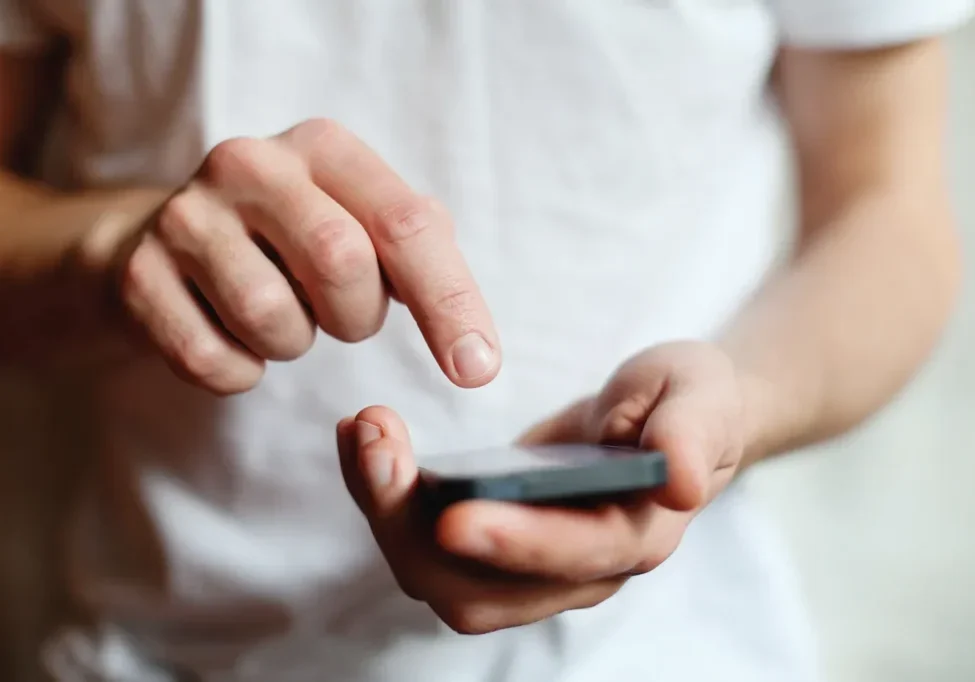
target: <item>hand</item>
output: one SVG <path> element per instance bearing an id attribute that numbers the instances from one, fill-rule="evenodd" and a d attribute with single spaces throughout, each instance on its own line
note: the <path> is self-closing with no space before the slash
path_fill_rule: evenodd
<path id="1" fill-rule="evenodd" d="M 385 557 L 406 594 L 429 604 L 447 625 L 461 633 L 483 633 L 534 622 L 568 610 L 591 607 L 614 595 L 629 577 L 652 570 L 673 553 L 692 517 L 732 479 L 742 453 L 742 401 L 734 368 L 720 350 L 706 344 L 682 343 L 652 349 L 624 364 L 599 395 L 580 402 L 532 430 L 523 440 L 532 444 L 574 441 L 618 443 L 662 450 L 667 456 L 670 480 L 665 489 L 642 497 L 592 509 L 556 509 L 486 501 L 463 502 L 447 509 L 432 527 L 418 512 L 414 494 L 417 473 L 405 425 L 391 410 L 372 406 L 338 425 L 338 443 L 346 485 L 366 517 Z"/>
<path id="2" fill-rule="evenodd" d="M 266 360 L 293 360 L 304 354 L 313 343 L 316 323 L 329 335 L 351 343 L 374 335 L 384 323 L 390 292 L 408 306 L 444 373 L 458 386 L 473 387 L 489 383 L 500 367 L 499 344 L 488 309 L 454 240 L 450 217 L 436 202 L 418 196 L 366 145 L 335 123 L 313 119 L 270 139 L 234 139 L 214 147 L 194 177 L 165 203 L 145 227 L 122 272 L 121 297 L 125 311 L 180 375 L 220 395 L 248 390 L 260 379 Z"/>

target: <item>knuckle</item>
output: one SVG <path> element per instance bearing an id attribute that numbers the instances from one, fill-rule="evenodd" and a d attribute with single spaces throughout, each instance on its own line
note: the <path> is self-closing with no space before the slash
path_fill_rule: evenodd
<path id="1" fill-rule="evenodd" d="M 429 202 L 418 198 L 411 198 L 391 205 L 377 213 L 374 223 L 375 234 L 377 239 L 389 244 L 398 244 L 413 239 L 427 231 L 436 224 L 435 213 L 431 208 Z"/>
<path id="2" fill-rule="evenodd" d="M 632 576 L 643 575 L 652 571 L 659 565 L 659 562 L 654 560 L 656 558 L 646 557 L 635 564 L 632 569 L 628 573 Z"/>
<path id="3" fill-rule="evenodd" d="M 609 505 L 601 511 L 601 521 L 606 530 L 607 544 L 603 551 L 591 553 L 587 563 L 592 574 L 604 577 L 608 577 L 624 571 L 640 559 L 641 542 L 638 532 L 626 511 L 617 505 Z"/>
<path id="4" fill-rule="evenodd" d="M 691 509 L 700 509 L 706 504 L 709 490 L 709 484 L 706 475 L 692 475 L 687 477 L 686 491 L 684 500 L 685 506 Z"/>
<path id="5" fill-rule="evenodd" d="M 339 289 L 346 288 L 360 280 L 375 261 L 375 256 L 365 239 L 357 239 L 354 226 L 346 219 L 330 219 L 318 223 L 309 233 L 311 259 L 314 277 L 320 282 Z"/>
<path id="6" fill-rule="evenodd" d="M 263 284 L 242 289 L 237 295 L 234 305 L 240 321 L 247 329 L 260 334 L 267 334 L 280 328 L 285 322 L 291 310 L 288 304 L 291 292 L 282 286 Z"/>
<path id="7" fill-rule="evenodd" d="M 643 553 L 641 557 L 634 565 L 632 571 L 637 574 L 646 573 L 654 570 L 666 561 L 676 550 L 679 543 L 679 539 L 664 538 L 656 542 Z"/>
<path id="8" fill-rule="evenodd" d="M 446 605 L 434 609 L 443 622 L 455 633 L 463 635 L 482 635 L 501 629 L 503 625 L 499 618 L 498 610 L 488 605 L 472 602 Z"/>
<path id="9" fill-rule="evenodd" d="M 605 580 L 600 583 L 590 585 L 571 606 L 568 610 L 576 611 L 589 609 L 595 607 L 609 599 L 618 593 L 626 582 L 629 576 L 623 577 L 615 577 L 610 580 Z"/>
<path id="10" fill-rule="evenodd" d="M 479 304 L 479 296 L 475 291 L 459 283 L 452 283 L 448 288 L 448 292 L 436 299 L 431 309 L 431 317 L 439 319 L 445 318 L 464 322 L 472 319 Z"/>
<path id="11" fill-rule="evenodd" d="M 139 245 L 122 268 L 121 277 L 121 293 L 123 300 L 129 301 L 134 298 L 141 298 L 150 286 L 152 277 L 152 270 L 151 255 L 145 245 Z"/>
<path id="12" fill-rule="evenodd" d="M 201 170 L 201 174 L 215 184 L 238 184 L 240 180 L 254 178 L 260 174 L 266 154 L 268 142 L 255 138 L 239 137 L 226 140 L 217 144 L 208 154 Z"/>
<path id="13" fill-rule="evenodd" d="M 353 344 L 362 342 L 376 335 L 383 328 L 388 311 L 388 300 L 373 312 L 373 308 L 366 309 L 355 318 L 350 320 L 345 324 L 336 329 L 327 328 L 326 333 L 343 342 Z"/>
<path id="14" fill-rule="evenodd" d="M 348 142 L 353 136 L 347 129 L 335 120 L 327 118 L 312 118 L 302 122 L 281 134 L 277 139 L 287 148 L 313 167 L 326 158 L 333 159 L 347 154 L 352 147 Z"/>
<path id="15" fill-rule="evenodd" d="M 309 144 L 315 149 L 328 149 L 328 143 L 335 139 L 348 134 L 345 128 L 335 120 L 327 118 L 317 117 L 306 120 L 295 127 L 294 132 L 297 138 L 303 143 Z"/>
<path id="16" fill-rule="evenodd" d="M 204 383 L 223 383 L 228 358 L 218 341 L 203 335 L 192 335 L 184 338 L 178 351 L 178 358 L 185 371 L 194 379 Z"/>
<path id="17" fill-rule="evenodd" d="M 619 551 L 611 551 L 607 552 L 596 552 L 591 554 L 586 561 L 586 572 L 588 576 L 606 577 L 618 574 L 621 570 L 621 566 L 627 563 Z"/>
<path id="18" fill-rule="evenodd" d="M 644 554 L 642 558 L 633 565 L 630 573 L 637 575 L 649 573 L 661 565 L 672 553 L 673 549 L 666 549 L 657 547 Z"/>
<path id="19" fill-rule="evenodd" d="M 230 373 L 225 373 L 207 382 L 201 382 L 208 390 L 219 396 L 229 396 L 246 392 L 256 387 L 263 375 L 263 366 L 258 366 L 245 371 Z"/>
<path id="20" fill-rule="evenodd" d="M 157 228 L 160 235 L 167 241 L 173 243 L 180 243 L 187 240 L 194 241 L 202 238 L 206 230 L 205 209 L 191 191 L 183 191 L 171 198 L 160 210 L 157 222 Z"/>
<path id="21" fill-rule="evenodd" d="M 396 580 L 401 591 L 410 599 L 417 601 L 425 601 L 422 586 L 419 581 L 410 575 L 404 575 L 396 574 Z"/>
<path id="22" fill-rule="evenodd" d="M 668 560 L 674 553 L 677 549 L 680 543 L 681 537 L 679 533 L 674 533 L 673 535 L 661 543 L 655 555 L 651 556 L 651 558 L 657 561 L 657 566 Z"/>
<path id="23" fill-rule="evenodd" d="M 184 339 L 171 362 L 177 372 L 191 383 L 201 386 L 221 397 L 245 392 L 255 387 L 262 377 L 264 370 L 264 363 L 249 363 L 245 361 L 237 361 L 227 349 L 223 347 L 218 339 L 199 335 Z"/>

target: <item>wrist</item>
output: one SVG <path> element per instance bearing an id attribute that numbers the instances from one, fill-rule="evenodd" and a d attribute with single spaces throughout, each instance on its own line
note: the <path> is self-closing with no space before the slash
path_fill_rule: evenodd
<path id="1" fill-rule="evenodd" d="M 85 271 L 94 274 L 109 273 L 127 254 L 133 242 L 137 241 L 146 225 L 171 194 L 167 191 L 152 189 L 139 189 L 107 194 L 86 195 L 75 200 L 67 207 L 76 217 L 80 231 L 79 237 L 73 249 L 72 256 Z"/>
<path id="2" fill-rule="evenodd" d="M 155 214 L 172 193 L 167 191 L 152 189 L 137 189 L 82 197 L 77 215 L 84 225 L 83 232 L 66 261 L 65 268 L 81 289 L 84 300 L 78 300 L 77 309 L 83 312 L 90 311 L 90 316 L 82 320 L 81 330 L 88 341 L 83 362 L 85 366 L 131 357 L 136 349 L 129 342 L 128 328 L 120 309 L 118 290 L 120 269 L 139 242 L 143 233 Z"/>
<path id="3" fill-rule="evenodd" d="M 773 451 L 777 430 L 773 413 L 775 401 L 773 397 L 775 391 L 770 381 L 751 372 L 738 369 L 737 374 L 742 403 L 742 417 L 743 451 L 740 468 L 744 469 L 768 456 Z"/>
<path id="4" fill-rule="evenodd" d="M 768 457 L 801 447 L 814 439 L 816 416 L 813 400 L 790 386 L 786 375 L 776 377 L 756 370 L 746 362 L 736 361 L 733 356 L 742 402 L 742 424 L 744 448 L 740 468 L 745 468 Z"/>
<path id="5" fill-rule="evenodd" d="M 132 237 L 167 197 L 168 193 L 158 190 L 134 190 L 66 195 L 30 187 L 17 195 L 5 197 L 0 207 L 0 259 L 7 279 L 19 283 L 43 282 L 57 272 L 68 271 L 72 274 L 96 276 L 107 268 L 126 239 Z"/>
<path id="6" fill-rule="evenodd" d="M 6 334 L 0 343 L 0 358 L 37 367 L 62 366 L 60 360 L 88 365 L 96 358 L 107 357 L 103 349 L 126 348 L 114 300 L 116 266 L 125 256 L 127 248 L 169 194 L 159 190 L 128 190 L 67 195 L 51 192 L 33 193 L 9 219 L 16 229 L 5 230 L 0 256 L 7 277 L 0 287 L 0 299 L 7 319 L 16 333 Z"/>

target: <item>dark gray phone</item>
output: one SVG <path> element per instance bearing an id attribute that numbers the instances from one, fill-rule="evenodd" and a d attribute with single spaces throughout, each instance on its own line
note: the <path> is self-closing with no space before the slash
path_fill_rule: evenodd
<path id="1" fill-rule="evenodd" d="M 452 504 L 465 500 L 484 499 L 536 504 L 579 505 L 595 500 L 610 499 L 656 488 L 666 483 L 667 477 L 666 461 L 662 453 L 635 449 L 586 444 L 558 444 L 554 445 L 528 447 L 515 445 L 425 459 L 420 462 L 420 492 L 425 506 L 434 511 L 440 511 Z"/>

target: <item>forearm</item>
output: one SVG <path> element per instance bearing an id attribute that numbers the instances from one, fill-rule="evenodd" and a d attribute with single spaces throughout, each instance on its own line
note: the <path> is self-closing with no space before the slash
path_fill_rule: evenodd
<path id="1" fill-rule="evenodd" d="M 83 354 L 109 337 L 107 323 L 109 308 L 105 295 L 110 278 L 111 262 L 119 247 L 164 199 L 165 193 L 158 190 L 140 190 L 63 194 L 5 173 L 0 173 L 0 329 L 0 364 L 19 363 L 47 358 L 59 352 L 61 346 L 69 346 L 72 353 Z"/>
<path id="2" fill-rule="evenodd" d="M 846 202 L 801 246 L 790 266 L 770 281 L 723 335 L 721 342 L 741 370 L 746 399 L 747 438 L 745 463 L 832 437 L 856 425 L 888 401 L 909 380 L 935 344 L 952 308 L 960 277 L 959 251 L 947 200 L 940 196 L 881 187 Z"/>

